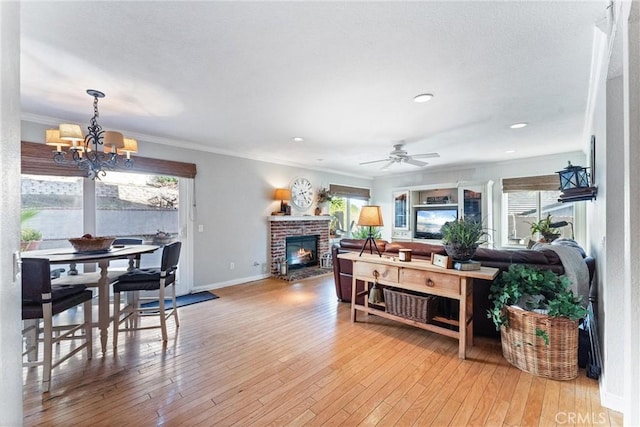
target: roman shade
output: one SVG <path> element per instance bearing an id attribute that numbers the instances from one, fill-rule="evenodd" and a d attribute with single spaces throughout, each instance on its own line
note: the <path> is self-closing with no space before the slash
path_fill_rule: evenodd
<path id="1" fill-rule="evenodd" d="M 559 179 L 557 174 L 550 174 L 552 175 L 547 175 L 513 178 L 504 178 L 502 181 L 502 189 L 503 193 L 526 191 L 559 191 Z"/>
<path id="2" fill-rule="evenodd" d="M 329 186 L 329 191 L 332 195 L 340 197 L 357 199 L 366 200 L 370 200 L 370 190 L 367 188 L 363 188 L 347 186 L 331 184 Z"/>
<path id="3" fill-rule="evenodd" d="M 86 170 L 82 170 L 74 166 L 64 166 L 55 164 L 52 157 L 52 147 L 44 144 L 22 141 L 21 144 L 21 173 L 26 174 L 30 174 L 60 176 L 77 176 L 84 177 L 88 174 Z M 196 164 L 135 156 L 133 169 L 118 169 L 118 171 L 123 171 L 133 173 L 144 173 L 175 176 L 185 178 L 195 178 L 196 174 Z"/>

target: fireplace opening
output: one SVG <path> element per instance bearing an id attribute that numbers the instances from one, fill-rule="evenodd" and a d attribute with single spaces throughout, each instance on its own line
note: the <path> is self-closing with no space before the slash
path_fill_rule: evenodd
<path id="1" fill-rule="evenodd" d="M 288 268 L 293 269 L 318 265 L 318 258 L 317 254 L 318 250 L 318 235 L 311 235 L 309 236 L 304 236 L 286 237 L 286 256 Z"/>

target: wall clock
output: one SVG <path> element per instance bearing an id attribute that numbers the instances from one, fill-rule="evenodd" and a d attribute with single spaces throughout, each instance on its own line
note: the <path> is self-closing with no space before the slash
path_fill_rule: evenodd
<path id="1" fill-rule="evenodd" d="M 305 178 L 295 178 L 291 185 L 291 201 L 293 205 L 301 209 L 306 209 L 310 207 L 313 201 L 313 197 L 314 193 L 313 188 L 309 180 Z"/>

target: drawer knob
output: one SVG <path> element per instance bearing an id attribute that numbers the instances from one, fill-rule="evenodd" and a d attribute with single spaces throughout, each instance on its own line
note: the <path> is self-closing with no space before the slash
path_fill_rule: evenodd
<path id="1" fill-rule="evenodd" d="M 431 278 L 427 278 L 426 281 L 426 286 L 431 287 L 433 287 L 435 285 L 433 281 L 432 282 Z"/>

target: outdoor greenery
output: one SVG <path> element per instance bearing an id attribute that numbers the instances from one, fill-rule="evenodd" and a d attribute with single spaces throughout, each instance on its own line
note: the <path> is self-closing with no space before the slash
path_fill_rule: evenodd
<path id="1" fill-rule="evenodd" d="M 21 241 L 25 242 L 34 241 L 38 241 L 42 239 L 42 233 L 35 229 L 28 227 L 24 227 L 22 224 L 30 219 L 34 217 L 38 214 L 38 210 L 30 208 L 21 210 Z"/>
<path id="2" fill-rule="evenodd" d="M 352 234 L 353 239 L 365 239 L 369 237 L 369 226 L 362 226 L 356 228 Z M 381 231 L 379 227 L 371 227 L 372 237 L 376 239 L 381 239 Z"/>
<path id="3" fill-rule="evenodd" d="M 490 298 L 494 303 L 493 307 L 488 312 L 488 317 L 492 319 L 498 330 L 503 326 L 508 326 L 505 310 L 507 306 L 516 305 L 528 311 L 548 310 L 547 314 L 551 317 L 564 317 L 574 320 L 582 319 L 587 313 L 586 309 L 580 304 L 580 299 L 575 297 L 570 289 L 570 280 L 565 276 L 560 276 L 549 270 L 541 270 L 520 264 L 513 264 L 496 279 L 490 289 Z"/>

